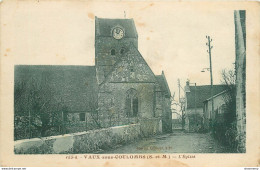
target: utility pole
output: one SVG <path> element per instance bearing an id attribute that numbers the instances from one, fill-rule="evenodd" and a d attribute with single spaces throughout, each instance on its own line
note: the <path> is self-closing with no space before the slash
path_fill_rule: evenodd
<path id="1" fill-rule="evenodd" d="M 212 108 L 212 112 L 209 116 L 211 120 L 212 117 L 210 116 L 212 116 L 214 112 L 214 108 L 213 95 L 213 83 L 212 68 L 212 63 L 211 54 L 211 50 L 213 47 L 212 45 L 211 47 L 212 38 L 211 40 L 210 36 L 206 36 L 206 37 L 208 40 L 209 41 L 205 44 L 207 45 L 209 49 L 207 51 L 209 54 L 210 70 L 210 74 L 211 86 L 211 98 Z"/>
<path id="2" fill-rule="evenodd" d="M 195 94 L 194 92 L 195 100 L 195 115 L 197 113 L 197 109 L 196 100 L 196 89 L 197 91 L 196 87 L 197 89 L 196 83 L 194 83 L 195 85 Z"/>
<path id="3" fill-rule="evenodd" d="M 181 88 L 180 83 L 180 79 L 177 80 L 178 85 L 179 95 L 179 101 L 181 109 L 181 119 L 182 123 L 181 121 L 182 127 L 182 131 L 184 128 L 184 117 L 183 113 L 184 115 L 183 110 L 183 106 L 181 101 L 180 100 L 180 86 Z"/>
<path id="4" fill-rule="evenodd" d="M 185 107 L 183 101 L 181 101 L 180 95 L 180 91 L 181 87 L 183 91 L 184 90 L 181 86 L 180 83 L 180 79 L 177 80 L 179 92 L 179 101 L 181 109 L 181 119 L 182 123 L 181 121 L 182 126 L 182 130 L 184 130 L 185 122 L 185 118 L 186 114 L 184 114 L 184 109 Z M 184 93 L 186 93 L 185 91 Z"/>

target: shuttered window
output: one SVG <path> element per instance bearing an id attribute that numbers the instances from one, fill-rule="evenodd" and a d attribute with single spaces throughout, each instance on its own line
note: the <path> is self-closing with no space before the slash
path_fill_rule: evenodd
<path id="1" fill-rule="evenodd" d="M 80 115 L 80 121 L 85 121 L 85 113 L 80 113 L 79 117 Z"/>

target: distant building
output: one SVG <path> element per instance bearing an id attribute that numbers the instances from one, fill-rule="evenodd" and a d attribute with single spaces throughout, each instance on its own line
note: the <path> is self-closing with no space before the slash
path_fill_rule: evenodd
<path id="1" fill-rule="evenodd" d="M 204 126 L 205 119 L 203 110 L 204 106 L 203 102 L 211 97 L 211 87 L 210 85 L 196 86 L 190 86 L 190 85 L 189 81 L 186 82 L 185 91 L 186 102 L 185 105 L 185 112 L 186 116 L 185 121 L 185 130 L 190 132 L 194 132 L 197 131 Z M 213 88 L 213 94 L 215 95 L 219 93 L 224 91 L 226 89 L 226 85 L 214 85 Z"/>
<path id="2" fill-rule="evenodd" d="M 140 123 L 144 134 L 166 132 L 171 132 L 171 94 L 164 72 L 160 75 L 155 75 L 138 50 L 138 36 L 133 19 L 105 19 L 95 17 L 95 66 L 30 66 L 24 65 L 15 67 L 15 99 L 15 116 L 22 115 L 28 116 L 29 112 L 34 113 L 41 112 L 47 116 L 53 115 L 49 112 L 59 112 L 59 116 L 51 119 L 57 120 L 56 122 L 63 122 L 64 132 L 68 133 L 78 131 L 82 131 L 90 129 L 101 128 L 136 123 Z M 34 103 L 35 106 L 30 107 L 28 97 L 34 87 L 37 92 L 39 103 Z M 44 104 L 44 99 L 52 101 Z M 43 111 L 42 107 L 48 109 Z M 46 123 L 51 124 L 51 122 Z"/>

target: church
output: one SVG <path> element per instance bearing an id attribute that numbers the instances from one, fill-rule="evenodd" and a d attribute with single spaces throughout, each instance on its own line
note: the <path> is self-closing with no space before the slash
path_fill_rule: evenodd
<path id="1" fill-rule="evenodd" d="M 15 65 L 15 95 L 14 104 L 15 116 L 30 114 L 39 112 L 46 114 L 55 111 L 62 121 L 66 130 L 62 133 L 68 133 L 99 128 L 105 128 L 140 123 L 144 133 L 154 133 L 171 132 L 172 128 L 171 105 L 171 93 L 163 70 L 161 75 L 155 75 L 138 50 L 138 34 L 133 19 L 108 19 L 95 17 L 95 66 L 91 66 L 35 65 Z M 46 123 L 52 124 L 58 116 L 47 116 L 52 118 Z M 35 91 L 34 96 L 30 96 L 33 90 Z M 28 99 L 28 98 L 32 99 L 30 104 Z M 44 102 L 48 98 L 50 102 Z M 43 107 L 40 103 L 46 103 Z"/>

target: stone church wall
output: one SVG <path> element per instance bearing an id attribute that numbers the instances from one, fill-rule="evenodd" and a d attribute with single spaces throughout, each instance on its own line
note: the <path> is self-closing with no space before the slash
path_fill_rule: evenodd
<path id="1" fill-rule="evenodd" d="M 154 116 L 154 84 L 152 83 L 124 83 L 122 86 L 122 83 L 107 83 L 107 85 L 103 88 L 105 88 L 104 92 L 100 91 L 99 96 L 99 114 L 101 117 L 105 117 L 108 119 L 112 117 L 112 119 L 116 119 L 122 123 L 118 124 L 123 124 L 136 123 L 137 119 L 133 117 L 132 118 L 128 118 L 126 112 L 126 98 L 127 90 L 131 89 L 132 88 L 136 90 L 138 95 L 138 113 L 137 118 L 153 118 Z"/>
<path id="2" fill-rule="evenodd" d="M 166 98 L 165 96 L 163 103 L 163 106 L 164 110 L 163 108 L 162 119 L 162 128 L 163 132 L 169 133 L 172 132 L 172 119 L 171 104 L 170 98 Z"/>
<path id="3" fill-rule="evenodd" d="M 99 85 L 98 100 L 98 116 L 102 127 L 108 127 L 138 123 L 140 122 L 144 124 L 145 133 L 153 133 L 151 129 L 146 127 L 146 122 L 142 120 L 151 119 L 151 124 L 156 129 L 162 129 L 161 126 L 162 111 L 158 113 L 155 94 L 156 90 L 156 77 L 145 61 L 138 50 L 138 40 L 137 36 L 131 36 L 132 38 L 126 36 L 121 39 L 115 39 L 112 35 L 106 34 L 102 35 L 96 32 L 95 43 L 95 59 L 97 80 Z M 129 97 L 127 100 L 127 91 L 133 89 L 137 92 L 138 106 L 138 111 L 137 115 L 133 114 L 134 111 L 132 109 L 136 109 L 136 102 L 129 105 Z M 136 28 L 126 28 L 126 32 Z M 130 112 L 134 115 L 128 116 L 130 106 Z M 158 120 L 153 120 L 154 118 L 158 118 Z M 135 104 L 135 108 L 131 106 Z M 158 126 L 156 124 L 160 122 Z"/>
<path id="4" fill-rule="evenodd" d="M 95 43 L 95 47 L 96 59 L 95 64 L 96 62 L 97 71 L 98 83 L 100 84 L 111 70 L 116 62 L 123 54 L 124 53 L 130 49 L 128 49 L 131 45 L 132 44 L 137 48 L 138 41 L 134 38 L 126 38 L 122 39 L 119 41 L 111 37 L 97 37 Z M 111 50 L 114 49 L 115 51 L 115 55 L 111 55 Z M 121 51 L 123 48 L 125 52 L 121 53 Z"/>

